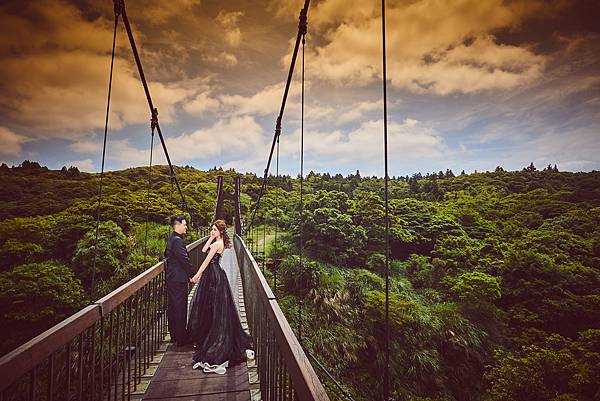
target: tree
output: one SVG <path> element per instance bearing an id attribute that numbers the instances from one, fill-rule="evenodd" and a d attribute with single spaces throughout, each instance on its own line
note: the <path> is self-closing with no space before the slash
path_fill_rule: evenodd
<path id="1" fill-rule="evenodd" d="M 0 266 L 4 269 L 8 270 L 14 266 L 25 263 L 29 263 L 40 260 L 44 253 L 44 249 L 38 244 L 27 242 L 23 243 L 13 239 L 8 239 L 0 248 L 0 259 L 2 262 Z"/>
<path id="2" fill-rule="evenodd" d="M 100 223 L 99 231 L 97 253 L 95 267 L 95 278 L 96 282 L 108 279 L 117 274 L 121 273 L 125 263 L 130 247 L 129 241 L 122 231 L 120 227 L 112 221 Z M 79 278 L 80 277 L 86 288 L 90 288 L 93 273 L 95 246 L 95 238 L 96 232 L 95 228 L 88 231 L 82 239 L 78 241 L 73 259 L 73 268 Z"/>
<path id="3" fill-rule="evenodd" d="M 4 340 L 1 345 L 0 355 L 24 342 L 73 313 L 82 306 L 85 299 L 81 283 L 67 266 L 52 262 L 44 262 L 17 266 L 12 271 L 0 273 L 0 325 L 5 330 L 10 329 L 11 336 L 3 336 Z"/>
<path id="4" fill-rule="evenodd" d="M 75 176 L 79 176 L 80 174 L 80 173 L 79 169 L 75 166 L 70 166 L 67 171 L 67 175 L 72 177 Z"/>
<path id="5" fill-rule="evenodd" d="M 365 229 L 367 236 L 367 247 L 371 250 L 381 251 L 384 244 L 385 222 L 385 212 L 383 199 L 376 193 L 356 190 L 351 204 L 350 213 L 355 224 L 361 226 Z"/>
<path id="6" fill-rule="evenodd" d="M 420 187 L 417 179 L 413 176 L 409 181 L 409 188 L 411 192 L 415 193 L 419 193 L 420 191 Z"/>
<path id="7" fill-rule="evenodd" d="M 499 279 L 482 272 L 476 271 L 470 271 L 460 275 L 450 290 L 455 293 L 459 300 L 463 305 L 469 315 L 481 322 L 488 323 L 496 317 L 497 309 L 493 304 L 499 300 L 501 295 Z"/>
<path id="8" fill-rule="evenodd" d="M 303 224 L 305 245 L 308 251 L 314 258 L 341 266 L 347 266 L 353 263 L 361 263 L 364 259 L 364 247 L 367 239 L 365 229 L 354 224 L 350 215 L 342 213 L 339 210 L 331 208 L 319 208 L 311 212 L 307 213 L 305 225 Z M 296 242 L 300 239 L 296 230 Z"/>
<path id="9" fill-rule="evenodd" d="M 597 345 L 600 338 L 600 330 L 586 332 L 581 338 L 582 342 L 574 342 L 556 334 L 551 335 L 545 338 L 542 344 L 533 344 L 524 346 L 514 352 L 499 350 L 495 353 L 496 365 L 484 375 L 491 385 L 489 392 L 490 399 L 501 401 L 557 400 L 590 401 L 595 400 L 600 390 L 600 385 L 597 379 L 600 370 L 598 362 L 600 356 L 598 349 L 594 350 L 589 346 L 588 338 L 594 338 Z"/>

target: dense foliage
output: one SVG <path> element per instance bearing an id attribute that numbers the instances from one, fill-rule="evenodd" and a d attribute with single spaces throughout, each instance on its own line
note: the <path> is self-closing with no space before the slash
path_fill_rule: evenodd
<path id="1" fill-rule="evenodd" d="M 390 184 L 390 236 L 391 254 L 389 292 L 391 343 L 390 361 L 394 398 L 410 400 L 596 400 L 600 395 L 600 220 L 600 173 L 563 173 L 550 166 L 539 172 L 532 164 L 522 171 L 508 172 L 498 167 L 495 172 L 454 175 L 451 171 L 408 177 L 393 177 Z M 309 173 L 304 180 L 304 208 L 300 210 L 299 179 L 288 176 L 271 177 L 255 224 L 280 228 L 277 239 L 266 246 L 272 258 L 282 259 L 278 273 L 277 298 L 292 327 L 296 330 L 301 307 L 303 343 L 358 401 L 380 399 L 385 358 L 385 282 L 383 182 L 380 178 Z M 89 301 L 90 261 L 95 241 L 96 177 L 70 169 L 51 171 L 29 161 L 16 168 L 0 168 L 0 261 L 0 300 L 2 325 L 13 336 L 32 336 Z M 160 257 L 164 244 L 166 218 L 182 207 L 164 166 L 155 168 L 150 197 L 146 192 L 148 170 L 141 168 L 108 173 L 100 229 L 96 275 L 99 294 L 109 291 Z M 204 226 L 213 213 L 216 175 L 225 175 L 226 191 L 232 192 L 233 171 L 176 168 L 195 220 Z M 247 214 L 260 189 L 260 180 L 251 173 L 242 177 L 242 211 Z M 145 215 L 149 215 L 149 241 L 145 243 Z M 302 266 L 298 260 L 301 233 L 304 249 Z M 232 204 L 225 204 L 225 217 L 231 222 Z M 3 340 L 3 352 L 16 344 Z M 144 263 L 144 248 L 153 259 Z"/>
<path id="2" fill-rule="evenodd" d="M 165 166 L 152 167 L 151 192 L 148 192 L 148 168 L 136 168 L 112 172 L 105 174 L 98 235 L 98 244 L 96 248 L 96 221 L 98 201 L 98 176 L 80 172 L 74 167 L 53 171 L 34 162 L 26 161 L 19 166 L 9 168 L 4 164 L 0 169 L 0 324 L 3 328 L 0 349 L 0 355 L 28 340 L 86 305 L 113 290 L 162 258 L 166 236 L 170 231 L 167 217 L 183 212 L 180 198 Z M 214 212 L 217 174 L 226 176 L 226 190 L 232 191 L 234 171 L 212 170 L 207 172 L 177 167 L 176 172 L 189 205 L 195 227 L 207 226 Z M 234 207 L 229 201 L 224 208 L 225 215 L 230 221 Z M 194 239 L 196 234 L 192 226 L 188 233 L 188 240 Z M 251 199 L 246 195 L 243 200 L 245 211 Z M 252 175 L 248 175 L 248 183 L 257 178 Z M 92 276 L 94 276 L 94 288 L 92 293 Z"/>
<path id="3" fill-rule="evenodd" d="M 532 165 L 520 172 L 507 172 L 500 168 L 494 172 L 455 176 L 451 171 L 392 179 L 390 190 L 390 235 L 392 259 L 390 270 L 391 372 L 395 399 L 436 400 L 591 400 L 600 398 L 600 178 L 600 173 L 562 173 L 552 166 L 540 171 Z M 284 259 L 279 268 L 279 301 L 294 328 L 302 305 L 304 343 L 359 401 L 381 398 L 385 343 L 385 281 L 383 180 L 357 174 L 346 177 L 310 173 L 305 181 L 302 235 L 306 256 L 302 268 L 297 257 L 300 238 L 298 183 L 286 177 L 271 181 L 274 185 L 263 204 L 265 224 L 278 225 L 285 233 L 271 248 L 271 257 Z"/>

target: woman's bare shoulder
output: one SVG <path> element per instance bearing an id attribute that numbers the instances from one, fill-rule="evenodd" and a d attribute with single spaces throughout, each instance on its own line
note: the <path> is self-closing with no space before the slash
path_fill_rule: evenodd
<path id="1" fill-rule="evenodd" d="M 224 244 L 222 240 L 221 240 L 213 242 L 210 246 L 211 248 L 215 247 L 216 252 L 221 253 L 223 253 L 224 249 Z"/>

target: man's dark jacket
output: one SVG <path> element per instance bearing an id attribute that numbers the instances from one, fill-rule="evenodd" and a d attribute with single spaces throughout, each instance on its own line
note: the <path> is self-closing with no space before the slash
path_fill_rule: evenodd
<path id="1" fill-rule="evenodd" d="M 167 268 L 167 281 L 174 282 L 180 282 L 185 283 L 189 282 L 189 278 L 193 277 L 196 272 L 192 264 L 183 239 L 179 234 L 172 232 L 168 239 L 164 255 L 168 259 Z"/>

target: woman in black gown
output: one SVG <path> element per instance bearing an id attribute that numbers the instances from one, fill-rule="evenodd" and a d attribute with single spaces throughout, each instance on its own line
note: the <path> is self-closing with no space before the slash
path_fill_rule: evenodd
<path id="1" fill-rule="evenodd" d="M 219 264 L 225 249 L 231 247 L 231 242 L 226 231 L 226 223 L 222 220 L 218 220 L 212 225 L 211 236 L 203 248 L 203 252 L 209 252 L 197 273 L 191 280 L 199 285 L 192 299 L 188 321 L 188 334 L 196 349 L 193 357 L 194 369 L 202 369 L 206 372 L 225 373 L 226 367 L 233 366 L 254 356 L 251 337 L 242 328 L 229 283 L 225 271 Z"/>

